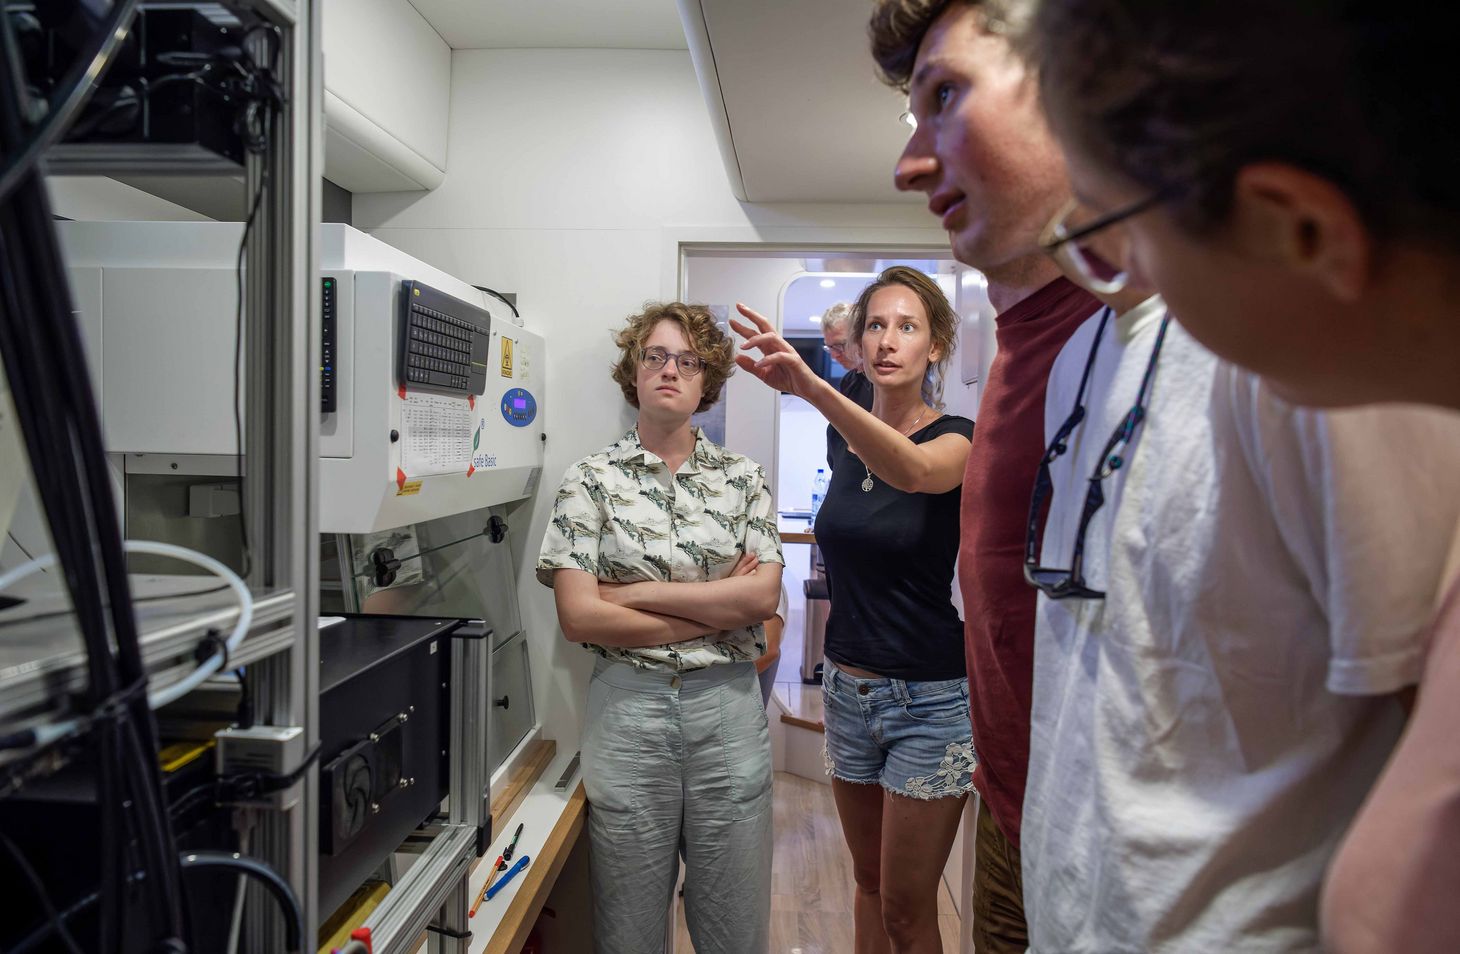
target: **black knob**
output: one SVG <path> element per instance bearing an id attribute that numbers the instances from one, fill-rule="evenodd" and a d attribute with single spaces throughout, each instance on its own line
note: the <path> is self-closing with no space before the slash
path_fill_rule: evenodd
<path id="1" fill-rule="evenodd" d="M 399 438 L 399 433 L 397 429 L 392 429 L 389 434 L 389 439 L 391 443 L 398 442 Z"/>
<path id="2" fill-rule="evenodd" d="M 505 537 L 509 529 L 507 523 L 499 515 L 492 515 L 488 522 L 487 533 L 492 543 L 500 543 Z"/>
<path id="3" fill-rule="evenodd" d="M 394 582 L 401 565 L 402 561 L 396 558 L 391 548 L 380 547 L 373 551 L 370 558 L 372 564 L 373 582 L 378 587 L 388 586 Z"/>
<path id="4" fill-rule="evenodd" d="M 510 708 L 509 696 L 505 695 L 499 699 L 494 700 L 494 706 L 505 709 Z"/>

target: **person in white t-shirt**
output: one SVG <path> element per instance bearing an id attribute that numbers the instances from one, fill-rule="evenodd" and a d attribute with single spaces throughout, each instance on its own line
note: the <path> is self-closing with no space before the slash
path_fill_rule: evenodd
<path id="1" fill-rule="evenodd" d="M 1220 361 L 1173 321 L 1158 297 L 1116 316 L 1108 309 L 1077 330 L 1054 365 L 1047 394 L 1048 480 L 1035 495 L 1052 499 L 1044 535 L 1026 574 L 1039 585 L 1030 770 L 1023 817 L 1023 870 L 1032 952 L 1047 954 L 1171 951 L 1308 951 L 1318 947 L 1318 900 L 1322 872 L 1399 736 L 1405 715 L 1394 695 L 1414 684 L 1422 670 L 1424 631 L 1460 502 L 1448 484 L 1460 467 L 1460 421 L 1433 411 L 1377 408 L 1323 414 L 1286 405 L 1253 375 Z M 1070 276 L 1110 294 L 1112 284 L 1075 271 Z"/>

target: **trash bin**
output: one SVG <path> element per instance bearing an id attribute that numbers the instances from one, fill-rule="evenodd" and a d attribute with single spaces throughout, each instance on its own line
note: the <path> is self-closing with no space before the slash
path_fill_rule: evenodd
<path id="1" fill-rule="evenodd" d="M 804 684 L 815 684 L 821 682 L 824 658 L 825 630 L 830 610 L 829 590 L 818 547 L 813 545 L 811 559 L 811 577 L 804 582 L 803 589 L 806 600 L 806 608 L 803 635 L 803 652 L 799 674 Z"/>

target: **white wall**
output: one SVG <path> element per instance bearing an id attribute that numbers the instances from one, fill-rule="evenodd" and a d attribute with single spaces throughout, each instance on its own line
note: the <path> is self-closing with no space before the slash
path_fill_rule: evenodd
<path id="1" fill-rule="evenodd" d="M 754 206 L 741 204 L 731 195 L 687 51 L 481 50 L 453 53 L 447 177 L 434 192 L 356 195 L 352 212 L 356 226 L 469 282 L 517 293 L 526 321 L 546 337 L 549 356 L 545 426 L 548 435 L 544 488 L 531 508 L 519 508 L 513 530 L 522 542 L 521 606 L 533 647 L 534 692 L 546 731 L 565 747 L 576 745 L 591 656 L 560 637 L 549 591 L 530 575 L 557 482 L 570 462 L 612 442 L 633 420 L 609 374 L 609 330 L 648 301 L 679 294 L 680 243 L 801 243 L 837 246 L 936 247 L 946 239 L 923 209 L 913 206 Z"/>
<path id="2" fill-rule="evenodd" d="M 778 312 L 781 290 L 803 267 L 800 258 L 746 257 L 742 255 L 691 254 L 686 257 L 684 297 L 688 300 L 709 305 L 724 305 L 730 317 L 738 317 L 733 306 L 740 301 L 764 315 L 779 327 L 781 322 Z M 749 374 L 737 371 L 727 383 L 724 399 L 726 403 L 726 446 L 761 463 L 765 469 L 779 506 L 793 506 L 780 503 L 781 487 L 777 470 L 777 440 L 776 417 L 778 394 Z"/>

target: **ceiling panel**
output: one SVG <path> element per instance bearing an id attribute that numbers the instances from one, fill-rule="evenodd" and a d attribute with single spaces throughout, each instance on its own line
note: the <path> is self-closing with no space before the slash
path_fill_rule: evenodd
<path id="1" fill-rule="evenodd" d="M 877 81 L 866 35 L 869 4 L 861 0 L 698 0 L 709 42 L 711 61 L 746 199 L 753 202 L 921 202 L 925 197 L 898 194 L 892 184 L 892 168 L 911 130 L 899 118 L 905 107 L 905 97 Z"/>
<path id="2" fill-rule="evenodd" d="M 487 0 L 409 0 L 453 49 L 537 48 L 686 49 L 686 43 L 674 0 Z"/>

